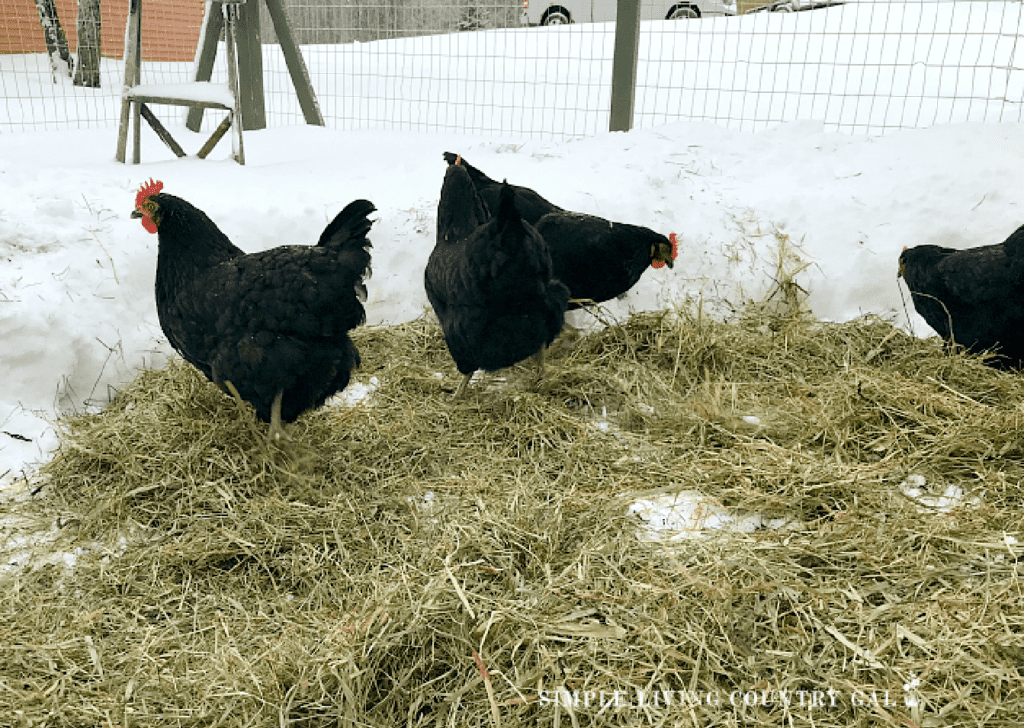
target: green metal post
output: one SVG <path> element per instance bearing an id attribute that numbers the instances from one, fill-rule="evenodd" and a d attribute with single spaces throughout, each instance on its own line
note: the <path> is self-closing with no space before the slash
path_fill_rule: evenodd
<path id="1" fill-rule="evenodd" d="M 636 77 L 638 57 L 640 10 L 640 0 L 618 0 L 612 73 L 612 82 L 609 131 L 629 131 L 633 125 Z"/>

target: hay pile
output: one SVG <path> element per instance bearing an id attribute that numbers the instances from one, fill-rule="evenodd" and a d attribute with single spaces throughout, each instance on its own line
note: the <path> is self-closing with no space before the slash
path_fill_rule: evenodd
<path id="1" fill-rule="evenodd" d="M 869 317 L 842 325 L 755 315 L 722 324 L 682 310 L 636 316 L 552 352 L 544 392 L 528 392 L 529 368 L 511 370 L 506 383 L 483 377 L 463 404 L 449 400 L 458 378 L 434 321 L 357 331 L 365 365 L 358 379 L 380 383 L 368 403 L 323 408 L 289 428 L 297 443 L 289 457 L 266 451 L 265 427 L 181 361 L 142 374 L 101 413 L 69 422 L 59 454 L 45 468 L 35 507 L 62 526 L 64 545 L 89 545 L 72 571 L 49 565 L 6 576 L 0 592 L 0 714 L 16 726 L 705 726 L 1011 726 L 1024 714 L 1024 597 L 1021 584 L 1024 381 Z M 725 533 L 660 545 L 641 542 L 626 506 L 640 495 L 698 489 L 730 508 L 796 519 L 800 531 Z M 951 509 L 927 509 L 900 489 L 908 475 L 921 475 L 937 493 L 954 483 L 976 498 Z"/>

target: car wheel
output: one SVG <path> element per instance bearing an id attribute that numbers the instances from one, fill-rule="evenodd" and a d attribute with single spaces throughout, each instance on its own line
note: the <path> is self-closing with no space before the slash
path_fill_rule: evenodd
<path id="1" fill-rule="evenodd" d="M 699 11 L 695 8 L 691 6 L 679 6 L 675 8 L 668 14 L 666 19 L 670 20 L 687 19 L 696 19 L 700 17 Z"/>
<path id="2" fill-rule="evenodd" d="M 557 25 L 563 25 L 571 23 L 568 15 L 560 11 L 555 11 L 548 14 L 545 18 L 542 24 L 546 26 Z"/>

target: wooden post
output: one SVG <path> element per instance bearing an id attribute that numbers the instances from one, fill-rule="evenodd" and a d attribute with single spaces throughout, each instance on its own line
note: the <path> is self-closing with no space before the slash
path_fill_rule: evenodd
<path id="1" fill-rule="evenodd" d="M 238 42 L 237 34 L 238 26 L 238 4 L 224 5 L 226 27 L 225 34 L 229 86 L 232 97 L 236 100 L 236 106 L 229 114 L 225 122 L 233 124 L 232 143 L 232 156 L 239 164 L 244 164 L 244 152 L 242 144 L 242 130 L 245 126 L 241 110 L 237 106 L 244 106 L 240 100 L 238 64 L 235 49 Z M 222 129 L 226 129 L 224 123 L 215 131 L 213 145 L 223 134 Z M 262 100 L 262 85 L 260 85 L 260 92 Z M 262 82 L 262 74 L 258 79 Z M 204 153 L 200 158 L 206 158 Z"/>
<path id="2" fill-rule="evenodd" d="M 239 9 L 238 36 L 239 99 L 241 108 L 235 111 L 245 129 L 266 129 L 266 122 L 258 0 L 243 1 Z M 265 0 L 302 110 L 307 123 L 323 126 L 324 122 L 312 86 L 306 66 L 285 15 L 281 0 Z M 223 25 L 223 17 L 216 6 L 221 6 L 220 0 L 208 0 L 196 61 L 196 81 L 210 81 L 218 42 Z M 200 130 L 203 108 L 194 107 L 187 114 L 186 127 L 196 133 Z"/>
<path id="3" fill-rule="evenodd" d="M 635 0 L 618 0 L 614 48 L 609 131 L 629 131 L 633 125 L 637 63 L 638 59 L 640 3 Z"/>
<path id="4" fill-rule="evenodd" d="M 243 1 L 236 6 L 238 19 L 237 26 L 237 55 L 239 86 L 239 97 L 242 126 L 245 130 L 266 129 L 265 99 L 263 85 L 262 47 L 260 34 L 259 9 L 257 0 Z"/>
<path id="5" fill-rule="evenodd" d="M 139 84 L 141 42 L 141 17 L 140 0 L 131 0 L 125 34 L 125 66 L 124 87 L 130 87 Z M 132 103 L 123 98 L 120 119 L 116 157 L 117 161 L 124 163 L 126 158 L 127 137 L 129 128 L 129 122 L 136 120 L 131 113 Z"/>
<path id="6" fill-rule="evenodd" d="M 312 125 L 325 126 L 324 121 L 316 98 L 312 91 L 312 86 L 308 71 L 291 29 L 288 23 L 280 0 L 265 0 L 266 7 L 271 18 L 278 41 L 283 53 L 306 123 Z"/>
<path id="7" fill-rule="evenodd" d="M 135 27 L 139 0 L 132 0 L 128 5 L 128 18 L 125 23 L 125 87 L 131 87 L 138 83 L 135 73 L 134 57 L 138 50 L 137 42 L 139 29 Z M 125 154 L 128 144 L 128 123 L 131 119 L 131 101 L 121 98 L 121 122 L 118 126 L 118 149 L 115 159 L 123 164 L 125 160 Z"/>
<path id="8" fill-rule="evenodd" d="M 140 164 L 141 160 L 141 103 L 132 103 L 133 145 L 133 164 Z"/>
<path id="9" fill-rule="evenodd" d="M 197 55 L 194 81 L 210 82 L 219 37 L 224 25 L 223 17 L 220 7 L 212 8 L 213 2 L 207 0 Z M 185 127 L 194 132 L 200 132 L 203 113 L 203 107 L 191 107 L 187 115 Z"/>

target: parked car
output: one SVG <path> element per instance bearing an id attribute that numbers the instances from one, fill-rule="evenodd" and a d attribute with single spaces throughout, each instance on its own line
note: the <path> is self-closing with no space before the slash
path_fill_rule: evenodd
<path id="1" fill-rule="evenodd" d="M 531 25 L 557 25 L 580 22 L 607 22 L 616 20 L 617 0 L 524 0 L 523 23 Z M 641 20 L 688 19 L 710 16 L 735 15 L 737 11 L 736 0 L 641 0 Z"/>
<path id="2" fill-rule="evenodd" d="M 803 11 L 843 4 L 847 0 L 776 0 L 747 11 L 748 13 L 765 12 L 792 12 Z"/>

